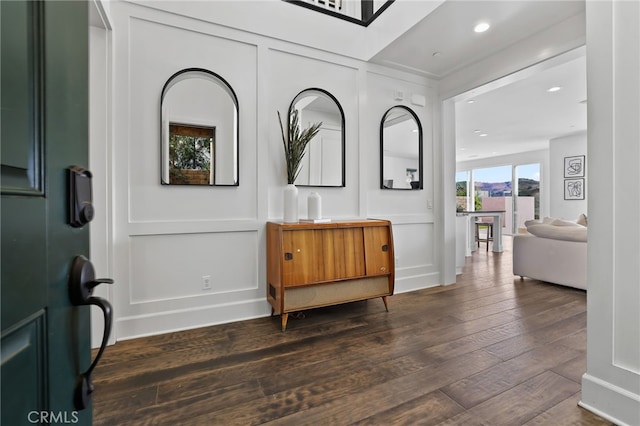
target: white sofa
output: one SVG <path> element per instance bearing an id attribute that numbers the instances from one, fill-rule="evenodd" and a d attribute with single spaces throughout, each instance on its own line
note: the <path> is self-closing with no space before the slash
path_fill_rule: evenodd
<path id="1" fill-rule="evenodd" d="M 586 290 L 587 284 L 587 227 L 565 221 L 552 220 L 545 219 L 545 223 L 539 222 L 528 223 L 526 234 L 516 234 L 513 238 L 513 273 L 522 277 L 527 277 Z"/>

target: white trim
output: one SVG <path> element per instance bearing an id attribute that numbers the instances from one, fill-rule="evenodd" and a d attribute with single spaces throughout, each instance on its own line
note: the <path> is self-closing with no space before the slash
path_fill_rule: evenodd
<path id="1" fill-rule="evenodd" d="M 124 340 L 157 335 L 161 329 L 163 334 L 191 329 L 264 317 L 270 315 L 270 307 L 265 298 L 247 300 L 225 304 L 213 305 L 130 316 L 119 318 L 114 325 L 118 335 L 118 340 Z M 273 330 L 279 330 L 280 321 Z"/>
<path id="2" fill-rule="evenodd" d="M 440 278 L 440 271 L 411 276 L 403 278 L 399 278 L 396 276 L 394 288 L 394 294 L 399 294 L 439 286 L 441 285 Z"/>
<path id="3" fill-rule="evenodd" d="M 91 22 L 89 27 L 90 67 L 100 68 L 92 70 L 89 79 L 89 166 L 93 174 L 93 198 L 99 212 L 90 228 L 91 252 L 90 256 L 95 266 L 97 277 L 113 277 L 114 235 L 113 193 L 114 189 L 113 172 L 113 36 L 109 19 L 102 2 L 95 0 L 90 3 Z M 100 347 L 103 333 L 103 318 L 101 310 L 91 309 L 91 347 Z M 113 286 L 101 286 L 95 289 L 95 296 L 101 297 L 112 303 L 114 299 Z M 117 337 L 113 328 L 108 341 L 109 346 L 114 344 Z"/>
<path id="4" fill-rule="evenodd" d="M 631 426 L 640 424 L 640 413 L 638 410 L 638 404 L 640 404 L 640 396 L 589 374 L 585 373 L 582 378 L 582 398 L 578 405 L 619 426 Z M 612 416 L 595 407 L 588 401 L 585 402 L 585 394 L 596 400 L 599 407 L 608 407 L 615 406 L 617 410 L 608 410 L 617 412 L 618 417 Z"/>

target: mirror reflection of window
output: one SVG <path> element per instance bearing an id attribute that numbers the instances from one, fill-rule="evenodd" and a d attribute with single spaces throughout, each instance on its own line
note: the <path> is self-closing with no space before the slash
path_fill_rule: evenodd
<path id="1" fill-rule="evenodd" d="M 382 150 L 381 163 L 381 189 L 422 189 L 422 129 L 417 117 L 413 111 L 403 106 L 396 106 L 388 110 L 383 117 L 381 125 L 381 146 Z"/>
<path id="2" fill-rule="evenodd" d="M 238 185 L 238 104 L 235 94 L 229 85 L 220 77 L 209 71 L 201 69 L 186 69 L 175 74 L 166 83 L 162 93 L 161 108 L 162 132 L 162 184 L 183 185 L 233 186 Z"/>
<path id="3" fill-rule="evenodd" d="M 301 170 L 295 182 L 297 186 L 330 186 L 337 187 L 344 186 L 344 117 L 342 109 L 336 99 L 329 93 L 321 89 L 307 89 L 298 94 L 294 99 L 290 108 L 290 114 L 294 109 L 298 110 L 300 123 L 303 129 L 315 123 L 323 122 L 318 134 L 310 142 L 301 163 Z"/>
<path id="4" fill-rule="evenodd" d="M 169 128 L 169 176 L 171 184 L 198 185 L 215 185 L 215 128 L 194 126 L 170 123 Z"/>

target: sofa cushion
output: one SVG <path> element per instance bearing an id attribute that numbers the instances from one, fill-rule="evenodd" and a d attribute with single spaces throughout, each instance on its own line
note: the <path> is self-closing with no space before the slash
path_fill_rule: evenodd
<path id="1" fill-rule="evenodd" d="M 559 226 L 583 226 L 576 223 L 578 222 L 566 220 L 562 219 L 554 219 L 550 224 L 550 225 Z"/>
<path id="2" fill-rule="evenodd" d="M 561 226 L 541 223 L 543 224 L 534 224 L 527 227 L 528 232 L 538 237 L 561 240 L 572 241 L 578 241 L 587 242 L 587 232 L 588 228 L 580 225 L 574 224 L 574 226 Z"/>
<path id="3" fill-rule="evenodd" d="M 533 220 L 526 220 L 524 223 L 525 227 L 527 228 L 532 225 L 542 224 L 543 222 L 539 220 L 531 219 Z"/>

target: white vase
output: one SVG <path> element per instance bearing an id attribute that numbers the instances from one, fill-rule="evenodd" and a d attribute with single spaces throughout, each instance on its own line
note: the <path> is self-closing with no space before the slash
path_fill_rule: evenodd
<path id="1" fill-rule="evenodd" d="M 316 192 L 311 192 L 308 196 L 307 202 L 308 204 L 308 219 L 316 220 L 321 219 L 322 215 L 321 210 L 321 199 L 320 195 Z"/>
<path id="2" fill-rule="evenodd" d="M 297 187 L 293 184 L 288 184 L 284 190 L 284 217 L 283 221 L 286 223 L 298 223 L 298 191 Z"/>

